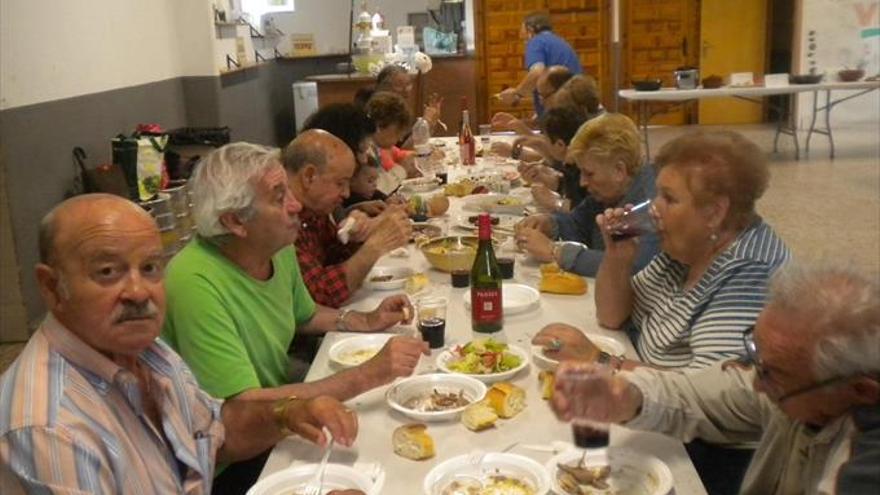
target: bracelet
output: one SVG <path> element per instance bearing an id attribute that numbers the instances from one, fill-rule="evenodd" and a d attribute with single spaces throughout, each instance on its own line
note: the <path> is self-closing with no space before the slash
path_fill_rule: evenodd
<path id="1" fill-rule="evenodd" d="M 349 327 L 345 321 L 346 316 L 352 311 L 348 309 L 343 309 L 337 314 L 335 322 L 335 327 L 337 331 L 343 332 L 350 331 Z"/>
<path id="2" fill-rule="evenodd" d="M 288 408 L 293 403 L 300 400 L 296 395 L 291 395 L 275 402 L 272 407 L 272 412 L 276 425 L 283 436 L 291 436 L 294 432 L 288 427 L 287 418 Z"/>

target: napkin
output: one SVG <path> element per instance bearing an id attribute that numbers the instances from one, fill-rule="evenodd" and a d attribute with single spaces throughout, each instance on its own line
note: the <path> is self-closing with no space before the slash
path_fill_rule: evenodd
<path id="1" fill-rule="evenodd" d="M 347 217 L 340 225 L 337 231 L 337 236 L 340 242 L 345 245 L 349 242 L 350 236 L 350 232 L 356 223 L 355 219 L 351 217 Z"/>

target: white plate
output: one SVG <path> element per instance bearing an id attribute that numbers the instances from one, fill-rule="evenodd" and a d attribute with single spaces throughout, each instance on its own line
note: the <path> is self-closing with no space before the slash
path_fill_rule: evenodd
<path id="1" fill-rule="evenodd" d="M 623 356 L 625 353 L 625 345 L 610 337 L 599 335 L 587 334 L 586 336 L 602 351 L 614 356 Z M 543 346 L 532 345 L 532 355 L 533 359 L 538 366 L 547 369 L 554 369 L 558 366 L 559 362 L 547 356 L 543 352 Z"/>
<path id="2" fill-rule="evenodd" d="M 413 275 L 413 269 L 406 267 L 375 266 L 367 275 L 364 281 L 364 287 L 373 290 L 392 290 L 401 289 L 404 287 L 409 276 Z M 390 275 L 394 278 L 387 281 L 373 281 L 372 278 L 377 277 L 387 276 Z"/>
<path id="3" fill-rule="evenodd" d="M 423 483 L 423 495 L 447 495 L 443 492 L 452 481 L 481 481 L 488 480 L 489 476 L 499 474 L 514 477 L 530 485 L 534 490 L 535 495 L 546 495 L 550 488 L 549 474 L 543 466 L 531 459 L 520 455 L 507 453 L 482 453 L 478 451 L 454 457 L 447 460 L 434 467 L 426 476 Z"/>
<path id="4" fill-rule="evenodd" d="M 403 405 L 409 400 L 430 393 L 435 390 L 442 393 L 462 393 L 463 397 L 471 403 L 478 402 L 484 398 L 487 390 L 486 386 L 480 381 L 462 374 L 430 374 L 413 376 L 399 381 L 389 388 L 386 393 L 386 401 L 390 407 L 416 420 L 425 422 L 455 420 L 468 405 L 441 411 L 420 411 Z"/>
<path id="5" fill-rule="evenodd" d="M 478 194 L 466 196 L 463 200 L 463 205 L 462 209 L 465 211 L 486 212 L 497 214 L 523 215 L 525 208 L 524 202 L 518 198 L 510 195 L 490 193 L 488 194 Z M 503 200 L 515 200 L 518 204 L 498 204 Z"/>
<path id="6" fill-rule="evenodd" d="M 535 288 L 520 284 L 502 283 L 502 303 L 505 316 L 510 316 L 534 310 L 540 306 L 540 294 Z M 471 292 L 469 288 L 462 296 L 466 310 L 470 311 L 471 303 Z"/>
<path id="7" fill-rule="evenodd" d="M 326 465 L 322 495 L 332 490 L 351 489 L 358 489 L 369 495 L 380 495 L 384 484 L 385 476 L 384 470 L 380 468 L 374 470 L 375 479 L 365 474 L 364 470 L 344 465 L 330 463 Z M 257 483 L 247 491 L 247 495 L 293 495 L 301 493 L 293 490 L 310 481 L 318 467 L 317 463 L 295 466 L 276 472 Z"/>
<path id="8" fill-rule="evenodd" d="M 329 359 L 335 364 L 342 367 L 351 367 L 359 365 L 371 358 L 384 346 L 388 339 L 395 335 L 390 334 L 371 334 L 365 335 L 350 337 L 335 343 L 329 350 Z"/>
<path id="9" fill-rule="evenodd" d="M 438 368 L 445 373 L 458 374 L 474 378 L 486 384 L 490 384 L 511 379 L 520 371 L 527 367 L 529 363 L 529 357 L 525 350 L 512 345 L 508 345 L 507 351 L 517 356 L 521 359 L 520 365 L 508 371 L 486 374 L 472 374 L 462 373 L 451 370 L 448 366 L 448 362 L 459 358 L 449 349 L 443 350 L 437 357 L 435 362 Z"/>
<path id="10" fill-rule="evenodd" d="M 624 493 L 638 495 L 665 495 L 671 492 L 673 487 L 673 480 L 671 471 L 665 463 L 653 456 L 638 453 L 624 448 L 610 447 L 610 448 L 587 452 L 585 460 L 585 466 L 601 466 L 610 463 L 612 470 L 608 479 L 612 489 L 607 493 Z M 550 459 L 545 466 L 551 478 L 552 487 L 555 493 L 562 495 L 569 495 L 559 485 L 557 478 L 558 463 L 573 465 L 579 461 L 583 455 L 583 450 L 573 448 Z M 596 490 L 597 495 L 605 491 Z"/>

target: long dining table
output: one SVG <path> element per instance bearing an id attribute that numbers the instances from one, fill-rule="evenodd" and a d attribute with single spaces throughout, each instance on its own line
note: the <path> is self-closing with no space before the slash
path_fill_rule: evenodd
<path id="1" fill-rule="evenodd" d="M 477 450 L 489 452 L 506 450 L 529 457 L 544 465 L 553 455 L 552 445 L 572 441 L 571 426 L 557 419 L 540 393 L 538 375 L 541 370 L 533 360 L 527 368 L 518 373 L 511 381 L 525 390 L 527 407 L 511 419 L 500 419 L 494 428 L 478 432 L 471 431 L 458 421 L 428 424 L 428 432 L 435 442 L 436 455 L 429 460 L 415 461 L 400 457 L 393 452 L 392 433 L 396 427 L 415 421 L 391 409 L 386 403 L 385 395 L 389 385 L 374 389 L 350 400 L 345 404 L 358 413 L 359 431 L 356 443 L 350 448 L 333 447 L 330 463 L 380 465 L 384 471 L 383 494 L 402 495 L 421 495 L 423 480 L 432 468 L 446 459 Z M 532 311 L 504 318 L 504 335 L 508 343 L 529 351 L 531 338 L 544 326 L 553 322 L 563 322 L 579 327 L 589 335 L 603 335 L 624 345 L 626 358 L 637 358 L 634 348 L 624 333 L 601 328 L 596 321 L 592 279 L 588 279 L 588 292 L 584 295 L 557 295 L 541 293 L 539 306 Z M 388 255 L 379 260 L 377 266 L 405 266 L 427 275 L 430 283 L 423 293 L 448 298 L 445 347 L 468 343 L 473 337 L 469 312 L 464 303 L 465 288 L 452 288 L 449 274 L 434 269 L 415 245 L 410 244 L 404 256 Z M 681 442 L 657 433 L 631 430 L 621 426 L 611 426 L 610 446 L 628 448 L 640 453 L 653 455 L 668 465 L 674 478 L 674 489 L 676 494 L 705 494 L 705 489 Z M 318 462 L 323 454 L 321 449 L 298 438 L 291 437 L 278 443 L 271 453 L 259 479 L 293 465 Z M 306 382 L 321 379 L 338 371 L 328 356 L 329 349 L 339 341 L 359 334 L 332 332 L 325 336 L 306 377 Z M 444 216 L 428 220 L 448 235 L 469 235 L 460 225 L 474 212 L 462 211 L 467 199 L 451 198 L 450 209 Z M 540 279 L 539 264 L 520 252 L 516 257 L 514 278 L 503 282 L 523 284 L 537 289 Z M 363 288 L 356 292 L 348 308 L 358 310 L 370 310 L 394 291 L 371 291 Z M 438 372 L 435 362 L 441 348 L 421 359 L 415 374 Z M 474 170 L 474 167 L 449 167 L 449 181 Z M 415 327 L 403 325 L 391 328 L 388 333 L 418 335 Z M 535 450 L 534 445 L 547 445 L 547 449 Z"/>

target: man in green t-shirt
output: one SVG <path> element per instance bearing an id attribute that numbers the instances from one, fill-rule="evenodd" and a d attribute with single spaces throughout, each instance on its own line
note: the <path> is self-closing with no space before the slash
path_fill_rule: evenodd
<path id="1" fill-rule="evenodd" d="M 200 163 L 190 182 L 198 235 L 170 263 L 167 272 L 168 309 L 162 337 L 185 358 L 202 387 L 212 395 L 229 400 L 271 400 L 290 396 L 311 397 L 320 393 L 343 401 L 413 372 L 422 354 L 428 354 L 427 343 L 412 337 L 392 337 L 376 357 L 359 366 L 311 383 L 288 383 L 288 349 L 296 331 L 318 335 L 334 330 L 361 332 L 379 331 L 411 319 L 412 308 L 405 295 L 389 296 L 373 312 L 340 311 L 315 304 L 304 285 L 293 246 L 300 223 L 297 216 L 302 207 L 291 194 L 278 151 L 246 143 L 232 143 L 212 152 Z M 323 145 L 348 154 L 353 164 L 354 156 L 344 143 L 326 132 L 320 137 Z"/>

